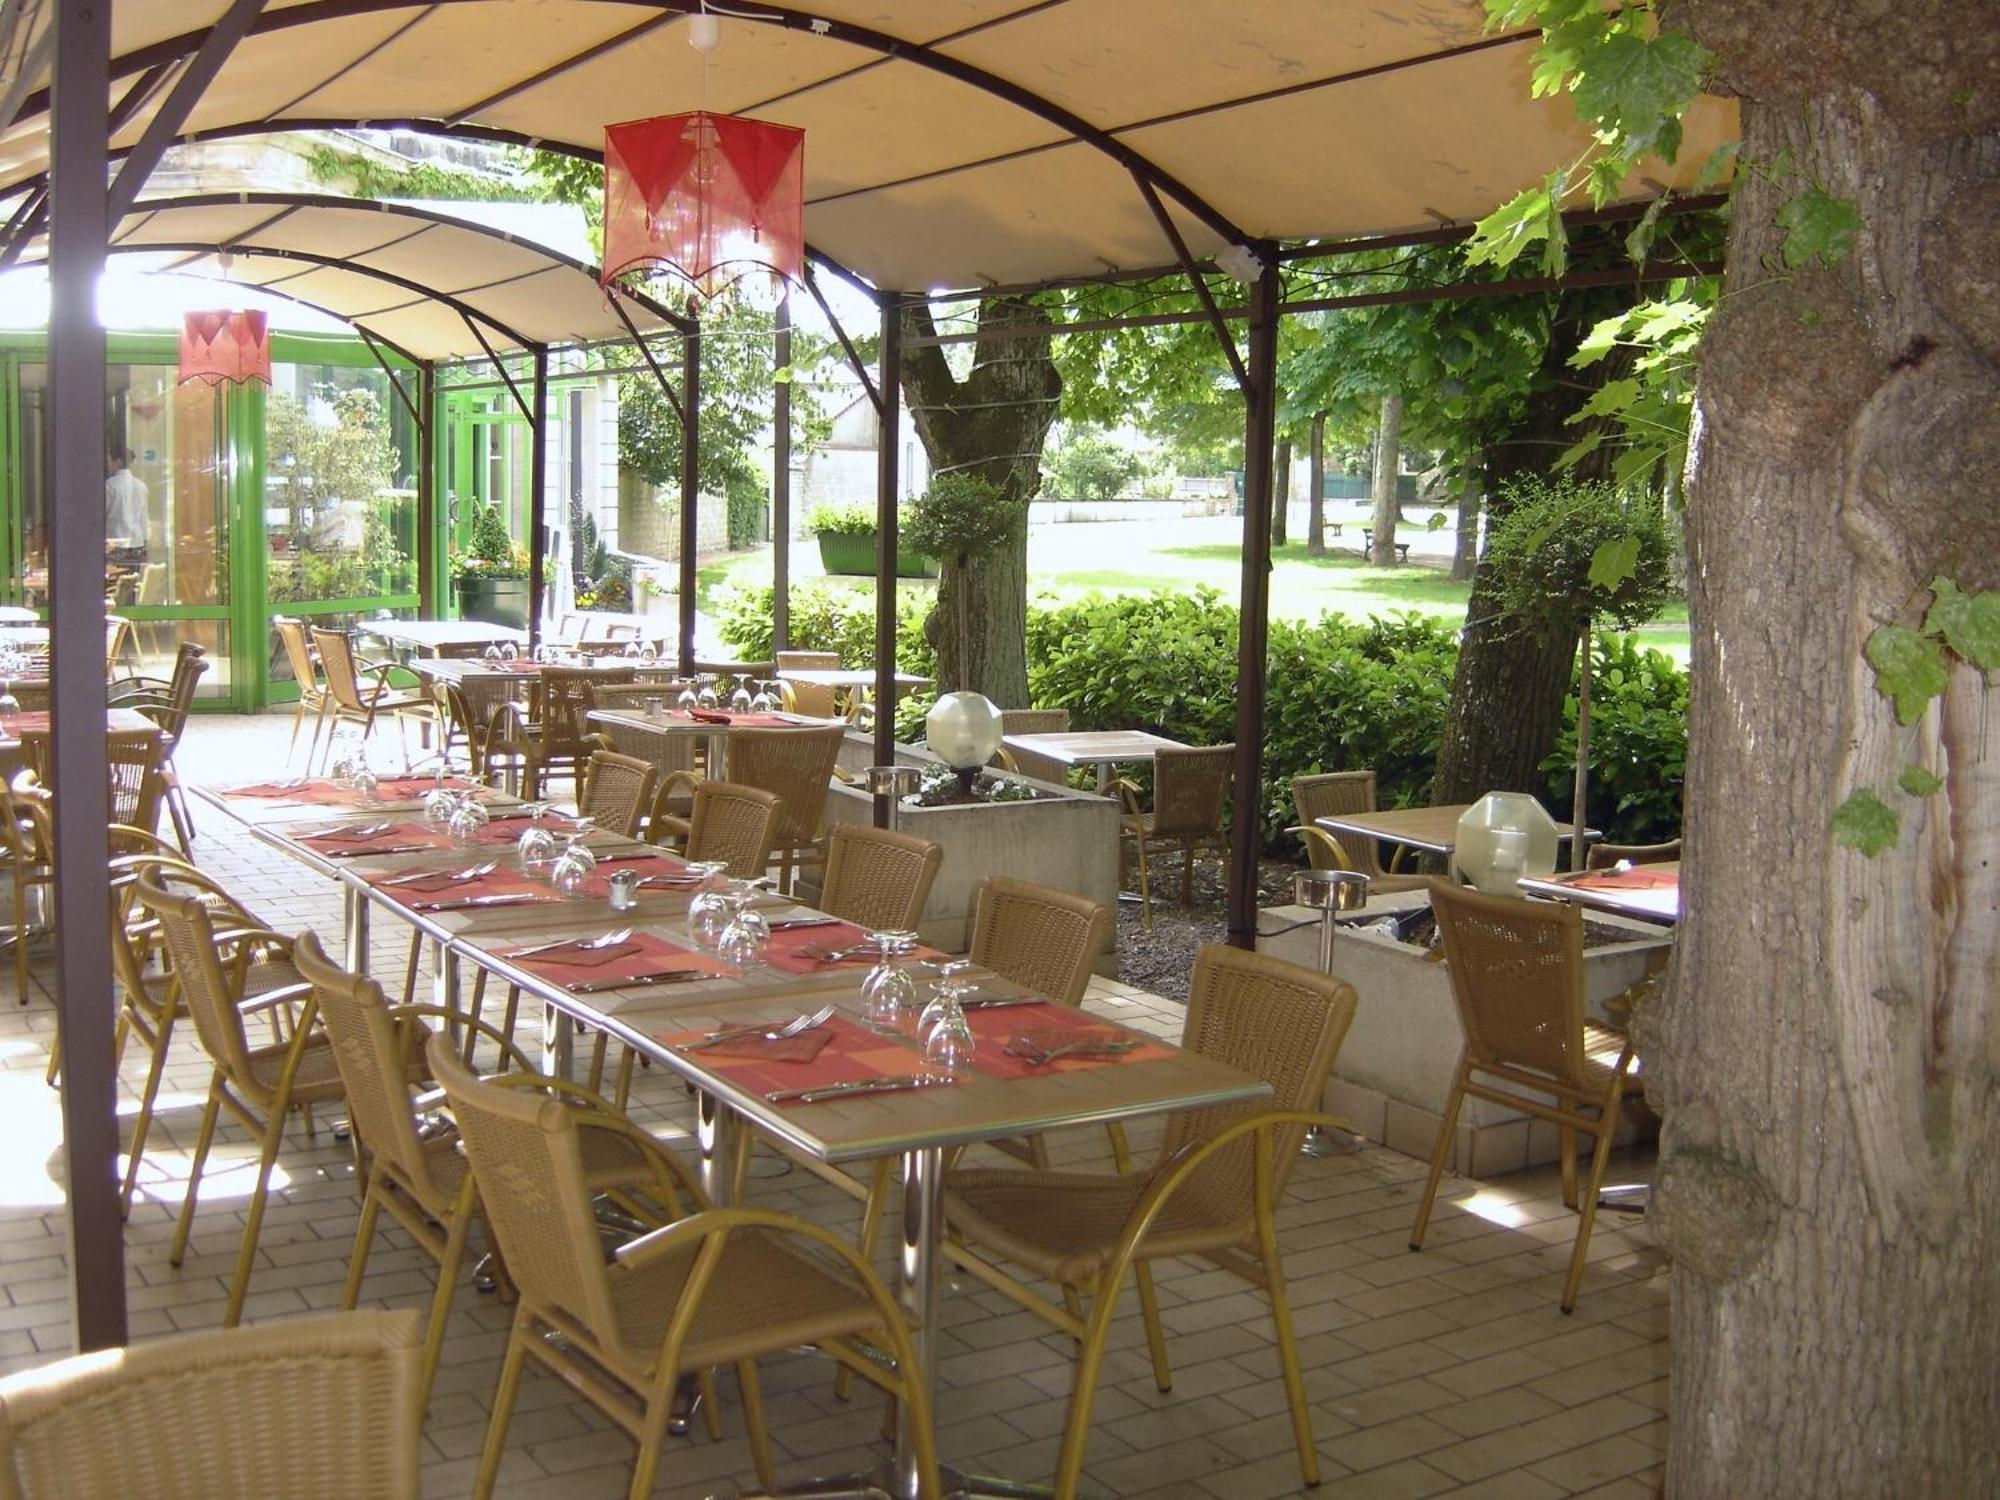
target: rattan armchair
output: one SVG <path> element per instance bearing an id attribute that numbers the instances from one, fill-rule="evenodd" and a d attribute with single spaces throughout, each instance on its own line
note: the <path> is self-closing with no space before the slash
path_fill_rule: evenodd
<path id="1" fill-rule="evenodd" d="M 906 834 L 846 823 L 830 830 L 819 909 L 868 931 L 917 929 L 944 853 L 938 844 Z"/>
<path id="2" fill-rule="evenodd" d="M 595 826 L 626 837 L 636 837 L 652 806 L 658 771 L 650 762 L 607 750 L 596 750 L 588 758 L 578 801 L 578 815 L 594 820 Z"/>
<path id="3" fill-rule="evenodd" d="M 780 691 L 786 711 L 821 718 L 839 717 L 838 690 L 831 686 L 789 681 L 781 675 L 790 670 L 835 670 L 841 666 L 839 652 L 788 650 L 775 652 L 775 669 L 779 673 Z"/>
<path id="4" fill-rule="evenodd" d="M 778 796 L 781 806 L 772 841 L 772 857 L 780 864 L 779 888 L 789 891 L 796 868 L 822 859 L 822 831 L 825 803 L 847 729 L 840 724 L 813 728 L 732 730 L 727 741 L 728 780 L 736 784 L 760 788 Z"/>
<path id="5" fill-rule="evenodd" d="M 261 1139 L 259 1164 L 246 1209 L 245 1223 L 223 1323 L 233 1328 L 240 1316 L 261 1228 L 269 1182 L 289 1109 L 341 1099 L 342 1087 L 328 1039 L 315 1023 L 315 1005 L 308 994 L 289 1043 L 252 1047 L 244 1029 L 245 1015 L 289 999 L 281 989 L 257 1001 L 247 1000 L 244 981 L 251 955 L 290 958 L 291 939 L 264 929 L 215 929 L 207 904 L 193 895 L 170 891 L 141 872 L 135 890 L 138 903 L 156 918 L 175 984 L 212 1066 L 212 1076 L 168 1261 L 177 1268 L 185 1256 L 201 1179 L 223 1108 Z"/>
<path id="6" fill-rule="evenodd" d="M 1068 709 L 1007 709 L 1000 712 L 1002 735 L 1065 733 L 1070 729 L 1070 714 Z M 1008 771 L 1059 785 L 1066 785 L 1070 768 L 1060 760 L 1028 750 L 1016 749 L 1003 744 L 997 756 Z"/>
<path id="7" fill-rule="evenodd" d="M 1359 835 L 1331 833 L 1315 825 L 1318 818 L 1372 812 L 1377 808 L 1376 774 L 1372 769 L 1302 775 L 1292 778 L 1291 791 L 1299 823 L 1285 830 L 1302 838 L 1312 870 L 1351 870 L 1368 876 L 1371 895 L 1423 888 L 1426 879 L 1421 875 L 1391 872 L 1380 865 L 1377 841 Z"/>
<path id="8" fill-rule="evenodd" d="M 1176 849 L 1183 855 L 1182 905 L 1192 906 L 1192 882 L 1195 858 L 1205 850 L 1227 861 L 1229 848 L 1224 809 L 1233 771 L 1234 745 L 1200 748 L 1162 748 L 1154 754 L 1153 811 L 1141 812 L 1135 786 L 1127 780 L 1116 784 L 1127 805 L 1120 838 L 1121 866 L 1127 840 L 1134 848 L 1146 929 L 1152 930 L 1152 902 L 1149 857 L 1155 850 Z"/>
<path id="9" fill-rule="evenodd" d="M 769 863 L 771 847 L 782 815 L 781 799 L 774 792 L 726 781 L 694 781 L 690 817 L 684 820 L 665 810 L 671 796 L 692 781 L 684 773 L 664 779 L 656 796 L 648 836 L 661 844 L 679 841 L 683 857 L 692 862 L 716 862 L 726 864 L 725 875 L 743 880 L 763 875 Z"/>
<path id="10" fill-rule="evenodd" d="M 502 711 L 512 702 L 516 681 L 503 674 L 475 674 L 441 685 L 446 709 L 447 729 L 441 741 L 441 754 L 450 757 L 455 739 L 464 740 L 469 770 L 474 777 L 504 779 L 518 783 L 526 764 L 525 754 L 513 748 L 509 735 L 514 728 L 511 715 Z"/>
<path id="11" fill-rule="evenodd" d="M 1560 1305 L 1564 1314 L 1574 1310 L 1605 1169 L 1624 1098 L 1640 1090 L 1631 1043 L 1621 1034 L 1585 1021 L 1581 910 L 1571 905 L 1488 895 L 1435 878 L 1428 882 L 1465 1043 L 1443 1114 L 1410 1243 L 1420 1249 L 1451 1146 L 1461 1104 L 1470 1095 L 1552 1122 L 1559 1128 L 1564 1203 L 1581 1212 Z M 1579 1203 L 1575 1156 L 1577 1132 L 1594 1137 L 1589 1183 Z"/>
<path id="12" fill-rule="evenodd" d="M 302 620 L 293 617 L 273 616 L 272 626 L 283 648 L 298 690 L 298 695 L 286 760 L 295 750 L 299 729 L 310 714 L 315 725 L 309 741 L 306 765 L 310 768 L 326 718 L 328 702 L 323 681 Z"/>
<path id="13" fill-rule="evenodd" d="M 1610 869 L 1622 862 L 1637 865 L 1676 862 L 1681 858 L 1682 844 L 1680 838 L 1665 842 L 1643 845 L 1593 844 L 1587 851 L 1586 870 Z"/>
<path id="14" fill-rule="evenodd" d="M 421 1411 L 413 1397 L 418 1371 L 418 1317 L 415 1313 L 371 1311 L 285 1320 L 264 1326 L 186 1334 L 75 1356 L 0 1380 L 0 1494 L 12 1500 L 82 1500 L 86 1497 L 200 1500 L 281 1496 L 288 1500 L 418 1500 Z"/>
<path id="15" fill-rule="evenodd" d="M 641 1135 L 631 1124 L 527 1092 L 476 1079 L 441 1035 L 430 1042 L 432 1062 L 464 1141 L 477 1191 L 519 1297 L 473 1493 L 476 1500 L 491 1496 L 527 1357 L 538 1359 L 638 1441 L 630 1494 L 640 1500 L 651 1493 L 680 1372 L 735 1366 L 757 1475 L 767 1491 L 775 1482 L 755 1361 L 804 1344 L 817 1347 L 904 1403 L 917 1447 L 924 1495 L 939 1495 L 927 1393 L 900 1312 L 868 1265 L 822 1229 L 769 1212 L 709 1209 L 691 1175 L 664 1150 L 654 1148 L 692 1214 L 623 1246 L 608 1266 L 584 1178 L 582 1138 L 594 1129 Z M 865 1339 L 886 1346 L 896 1365 L 887 1370 L 862 1346 Z"/>
<path id="16" fill-rule="evenodd" d="M 611 748 L 607 738 L 588 729 L 594 687 L 630 683 L 636 677 L 632 668 L 605 668 L 543 667 L 534 690 L 533 708 L 526 711 L 517 703 L 504 704 L 495 713 L 495 736 L 491 748 L 517 758 L 522 768 L 522 794 L 532 800 L 544 795 L 544 781 L 565 774 L 576 784 L 583 780 L 583 769 L 593 751 Z"/>
<path id="17" fill-rule="evenodd" d="M 134 709 L 152 719 L 160 729 L 159 773 L 162 796 L 169 812 L 182 851 L 192 856 L 193 825 L 175 772 L 174 758 L 199 680 L 210 669 L 203 646 L 183 641 L 178 647 L 171 679 L 134 678 L 113 686 L 107 706 Z"/>
<path id="18" fill-rule="evenodd" d="M 25 1006 L 30 997 L 29 945 L 33 932 L 30 915 L 32 891 L 50 889 L 53 881 L 53 828 L 48 793 L 25 778 L 19 788 L 0 783 L 0 854 L 10 875 L 12 922 L 7 937 L 13 948 L 18 1001 Z"/>
<path id="19" fill-rule="evenodd" d="M 434 704 L 426 691 L 401 691 L 391 687 L 391 676 L 402 669 L 390 663 L 366 661 L 358 656 L 347 633 L 315 627 L 309 632 L 325 678 L 326 703 L 323 715 L 330 721 L 326 752 L 328 759 L 341 723 L 359 724 L 364 741 L 372 734 L 377 721 L 386 715 L 396 723 L 406 772 L 411 764 L 407 736 L 407 721 L 416 720 L 426 736 L 437 718 Z"/>
<path id="20" fill-rule="evenodd" d="M 1198 1256 L 1242 1276 L 1268 1294 L 1302 1475 L 1307 1486 L 1319 1481 L 1304 1382 L 1291 1325 L 1275 1217 L 1307 1127 L 1324 1119 L 1318 1113 L 1323 1087 L 1356 1009 L 1356 991 L 1342 980 L 1260 954 L 1217 946 L 1201 950 L 1193 974 L 1183 1045 L 1270 1082 L 1271 1099 L 1181 1112 L 1169 1117 L 1160 1155 L 1147 1171 L 1095 1174 L 1015 1169 L 961 1169 L 945 1174 L 946 1253 L 969 1272 L 1079 1341 L 1076 1371 L 1054 1485 L 1058 1500 L 1074 1500 L 1098 1381 L 1120 1292 L 1128 1273 L 1135 1277 L 1157 1386 L 1171 1386 L 1166 1344 L 1147 1263 L 1163 1256 Z M 1066 1305 L 1057 1305 L 1000 1269 L 1004 1259 L 1060 1286 Z"/>

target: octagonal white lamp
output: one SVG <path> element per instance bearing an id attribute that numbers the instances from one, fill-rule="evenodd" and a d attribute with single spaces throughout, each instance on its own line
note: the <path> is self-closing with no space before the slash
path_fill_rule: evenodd
<path id="1" fill-rule="evenodd" d="M 991 700 L 976 692 L 962 691 L 941 695 L 926 717 L 926 744 L 933 754 L 956 772 L 962 792 L 970 796 L 979 773 L 1000 747 L 1002 732 L 1000 710 Z"/>

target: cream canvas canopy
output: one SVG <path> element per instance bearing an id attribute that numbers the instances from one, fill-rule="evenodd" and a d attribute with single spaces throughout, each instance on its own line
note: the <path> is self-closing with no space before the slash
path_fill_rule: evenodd
<path id="1" fill-rule="evenodd" d="M 541 346 L 590 343 L 664 331 L 676 325 L 672 314 L 645 296 L 621 291 L 622 312 L 599 286 L 595 268 L 515 236 L 423 209 L 368 201 L 273 193 L 233 193 L 141 201 L 114 230 L 108 247 L 123 269 L 214 277 L 282 296 L 349 322 L 414 361 L 471 359 Z M 26 250 L 25 263 L 45 260 L 47 246 L 38 238 Z"/>
<path id="2" fill-rule="evenodd" d="M 135 147 L 185 74 L 212 72 L 172 139 L 335 123 L 441 127 L 596 156 L 605 124 L 703 106 L 804 128 L 808 242 L 878 287 L 910 291 L 1035 282 L 1156 266 L 1172 258 L 1135 178 L 1159 193 L 1197 258 L 1235 243 L 1345 237 L 1468 222 L 1585 150 L 1589 140 L 1564 98 L 1530 99 L 1531 32 L 1488 34 L 1481 0 L 823 0 L 796 8 L 734 2 L 722 7 L 723 41 L 707 62 L 685 43 L 696 0 L 161 0 L 118 0 L 113 13 L 112 152 Z M 17 98 L 18 117 L 0 137 L 0 191 L 33 187 L 48 165 L 48 62 L 30 37 L 21 78 L 0 86 L 0 107 Z M 1679 165 L 1649 164 L 1627 185 L 1635 198 L 1689 182 L 1714 145 L 1735 129 L 1731 107 L 1706 100 L 1691 115 Z M 197 56 L 209 36 L 248 20 L 233 49 Z M 30 26 L 45 32 L 53 3 L 29 4 Z"/>

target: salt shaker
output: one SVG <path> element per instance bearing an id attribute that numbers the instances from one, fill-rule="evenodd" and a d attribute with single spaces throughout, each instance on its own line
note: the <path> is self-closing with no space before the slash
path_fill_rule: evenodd
<path id="1" fill-rule="evenodd" d="M 626 869 L 614 872 L 608 877 L 609 903 L 612 910 L 623 911 L 631 909 L 637 905 L 640 872 L 634 869 Z"/>

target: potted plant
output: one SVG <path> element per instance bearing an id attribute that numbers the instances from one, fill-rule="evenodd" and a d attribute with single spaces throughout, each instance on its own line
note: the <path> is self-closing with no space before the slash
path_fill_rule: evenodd
<path id="1" fill-rule="evenodd" d="M 464 551 L 451 554 L 451 567 L 460 618 L 527 629 L 530 605 L 529 560 L 525 549 L 510 537 L 497 505 L 475 505 L 473 524 Z"/>
<path id="2" fill-rule="evenodd" d="M 823 569 L 827 574 L 873 576 L 876 569 L 877 527 L 875 510 L 864 505 L 817 505 L 806 515 L 805 530 L 818 536 Z M 896 576 L 911 578 L 937 577 L 938 564 L 933 558 L 899 544 L 896 562 Z"/>

